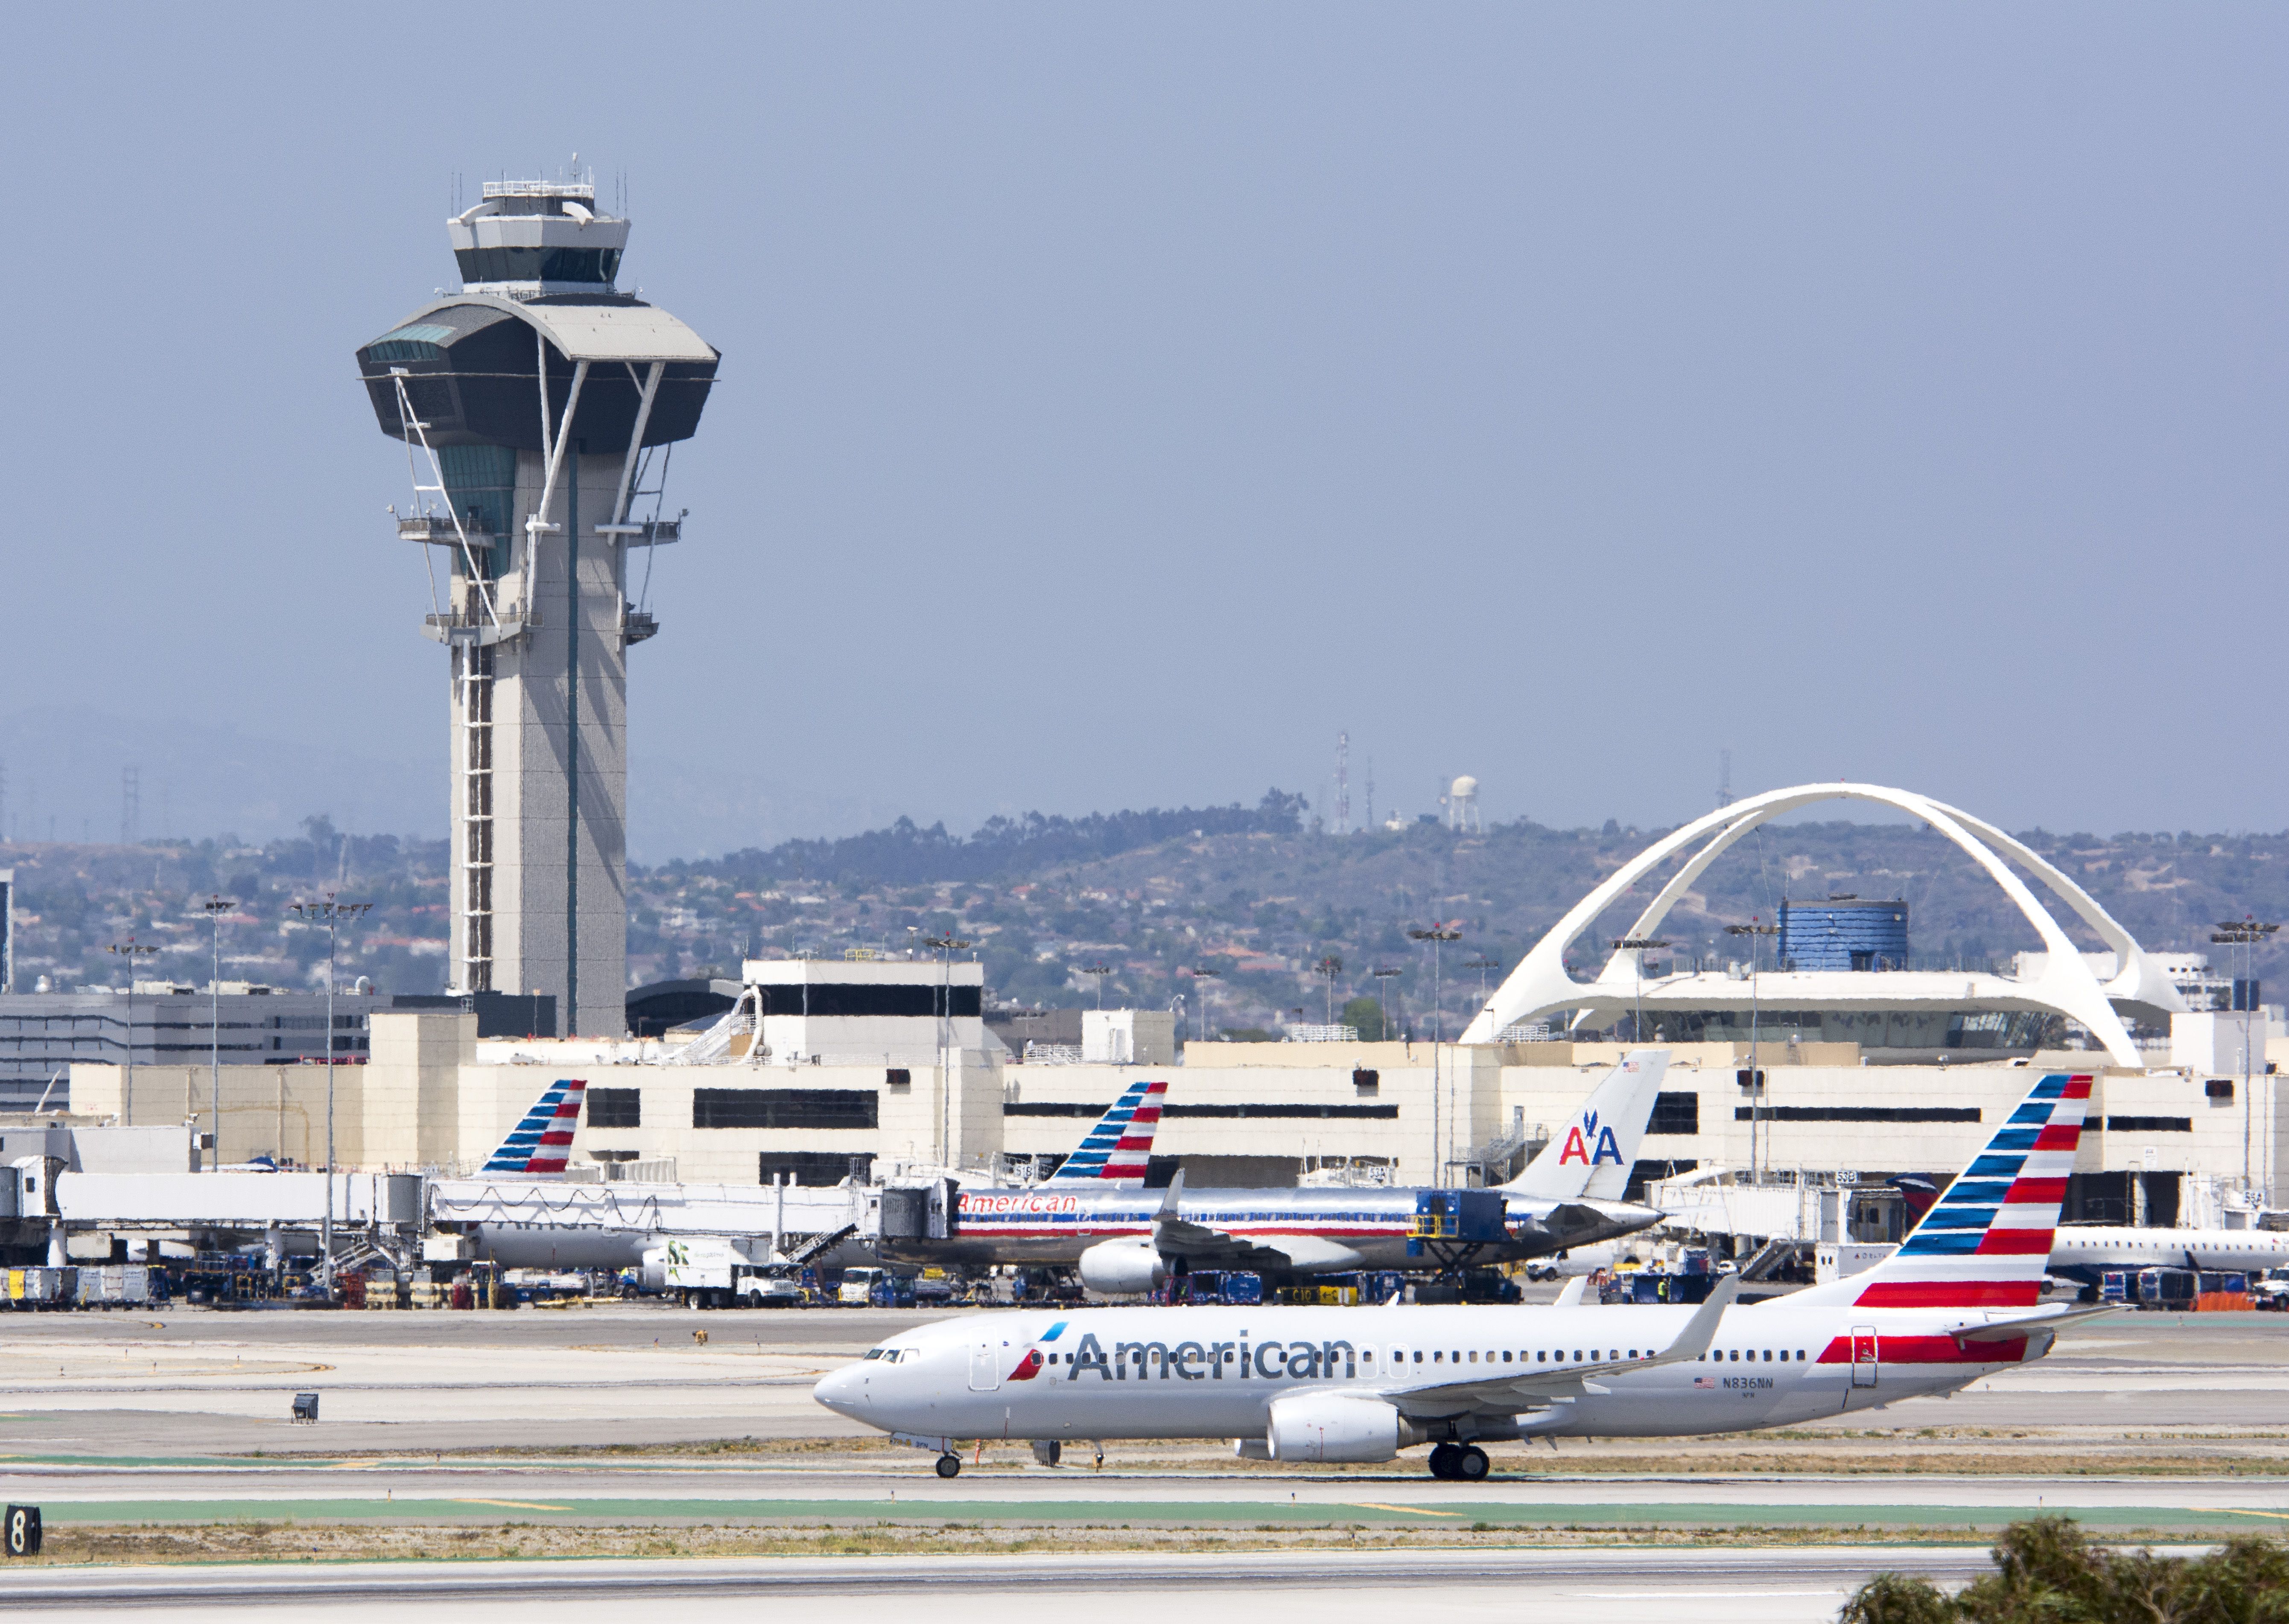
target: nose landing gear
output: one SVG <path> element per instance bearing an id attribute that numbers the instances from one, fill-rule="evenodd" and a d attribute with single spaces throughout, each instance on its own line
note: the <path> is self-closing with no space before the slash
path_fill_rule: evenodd
<path id="1" fill-rule="evenodd" d="M 1431 1475 L 1440 1479 L 1475 1482 L 1482 1481 L 1490 1471 L 1490 1460 L 1483 1450 L 1473 1445 L 1442 1443 L 1432 1447 L 1428 1463 Z"/>

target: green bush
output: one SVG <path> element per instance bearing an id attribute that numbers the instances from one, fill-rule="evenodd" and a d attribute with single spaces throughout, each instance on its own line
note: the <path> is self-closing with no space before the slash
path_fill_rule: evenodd
<path id="1" fill-rule="evenodd" d="M 1997 1572 L 1974 1581 L 1952 1597 L 1929 1582 L 1893 1572 L 1878 1573 L 1848 1601 L 1839 1614 L 1840 1624 L 2289 1624 L 2289 1548 L 2266 1538 L 2238 1538 L 2198 1558 L 2164 1557 L 2146 1549 L 2121 1554 L 2093 1543 L 2072 1519 L 2050 1517 L 2011 1524 L 1993 1548 Z"/>

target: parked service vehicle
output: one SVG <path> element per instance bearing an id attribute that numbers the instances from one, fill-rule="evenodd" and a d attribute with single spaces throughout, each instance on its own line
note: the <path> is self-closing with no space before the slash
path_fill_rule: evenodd
<path id="1" fill-rule="evenodd" d="M 2276 1268 L 2253 1278 L 2250 1282 L 2251 1307 L 2257 1311 L 2289 1311 L 2289 1269 Z"/>
<path id="2" fill-rule="evenodd" d="M 768 1241 L 703 1237 L 666 1241 L 662 1248 L 664 1287 L 698 1309 L 760 1305 L 769 1278 Z M 754 1257 L 757 1251 L 765 1254 L 762 1262 Z"/>

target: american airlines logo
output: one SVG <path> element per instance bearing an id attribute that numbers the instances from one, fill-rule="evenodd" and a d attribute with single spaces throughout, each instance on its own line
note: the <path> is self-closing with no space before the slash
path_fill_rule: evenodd
<path id="1" fill-rule="evenodd" d="M 1560 1155 L 1559 1165 L 1578 1162 L 1593 1166 L 1608 1162 L 1620 1165 L 1623 1160 L 1611 1126 L 1600 1124 L 1598 1113 L 1593 1111 L 1585 1113 L 1580 1124 L 1570 1127 Z"/>
<path id="2" fill-rule="evenodd" d="M 1079 1211 L 1079 1197 L 1069 1194 L 1058 1195 L 1037 1193 L 974 1193 L 963 1191 L 959 1198 L 958 1211 L 964 1215 L 984 1215 L 1014 1214 L 1072 1213 Z"/>

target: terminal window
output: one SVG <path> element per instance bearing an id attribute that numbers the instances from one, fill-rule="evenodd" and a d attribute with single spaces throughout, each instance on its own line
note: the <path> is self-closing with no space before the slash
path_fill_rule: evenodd
<path id="1" fill-rule="evenodd" d="M 1698 1119 L 1698 1094 L 1691 1091 L 1666 1091 L 1657 1094 L 1647 1132 L 1656 1134 L 1696 1134 L 1700 1132 Z"/>
<path id="2" fill-rule="evenodd" d="M 871 1130 L 879 1126 L 879 1094 L 870 1090 L 802 1089 L 699 1089 L 693 1095 L 692 1126 L 695 1129 L 722 1128 Z"/>
<path id="3" fill-rule="evenodd" d="M 641 1126 L 641 1090 L 634 1087 L 589 1088 L 586 1093 L 587 1126 L 593 1128 L 636 1128 Z"/>
<path id="4" fill-rule="evenodd" d="M 863 1182 L 869 1175 L 873 1157 L 872 1153 L 804 1152 L 763 1152 L 759 1154 L 759 1182 L 767 1185 L 785 1180 L 802 1188 L 831 1188 L 853 1176 Z"/>

